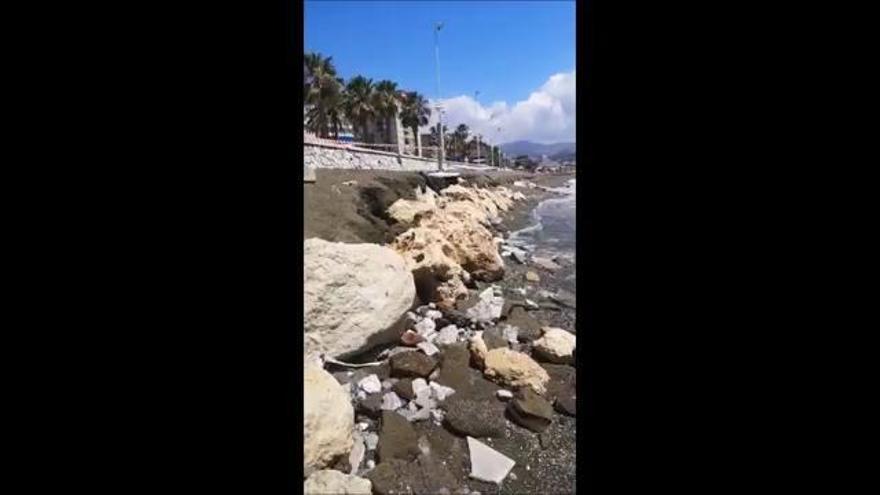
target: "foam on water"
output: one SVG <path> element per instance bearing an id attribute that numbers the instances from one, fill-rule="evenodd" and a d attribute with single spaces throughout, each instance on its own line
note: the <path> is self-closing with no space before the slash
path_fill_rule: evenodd
<path id="1" fill-rule="evenodd" d="M 511 244 L 524 246 L 532 249 L 535 255 L 549 257 L 563 256 L 574 261 L 576 252 L 576 179 L 571 179 L 565 187 L 550 189 L 554 191 L 564 193 L 563 197 L 550 198 L 541 202 L 531 213 L 535 223 L 521 230 L 511 233 L 509 240 Z M 576 281 L 574 271 L 564 279 L 570 283 L 569 290 L 574 290 Z"/>

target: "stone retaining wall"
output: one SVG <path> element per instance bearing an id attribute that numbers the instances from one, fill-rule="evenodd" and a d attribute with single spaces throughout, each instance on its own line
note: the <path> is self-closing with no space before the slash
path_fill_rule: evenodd
<path id="1" fill-rule="evenodd" d="M 436 159 L 421 158 L 380 151 L 366 150 L 360 149 L 356 150 L 341 145 L 305 143 L 303 148 L 304 168 L 370 169 L 376 169 L 406 171 L 435 171 L 439 168 Z M 455 162 L 445 162 L 451 166 L 459 165 L 468 166 L 466 164 Z"/>

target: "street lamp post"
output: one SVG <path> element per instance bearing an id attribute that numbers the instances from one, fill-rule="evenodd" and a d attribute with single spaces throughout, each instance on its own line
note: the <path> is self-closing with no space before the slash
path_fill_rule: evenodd
<path id="1" fill-rule="evenodd" d="M 438 169 L 442 172 L 445 151 L 444 142 L 443 124 L 442 113 L 442 108 L 440 104 L 440 99 L 439 56 L 439 32 L 443 26 L 443 22 L 436 22 L 434 31 L 435 51 L 435 66 L 437 103 L 436 108 L 438 112 L 438 125 L 439 143 L 440 149 L 438 155 Z"/>

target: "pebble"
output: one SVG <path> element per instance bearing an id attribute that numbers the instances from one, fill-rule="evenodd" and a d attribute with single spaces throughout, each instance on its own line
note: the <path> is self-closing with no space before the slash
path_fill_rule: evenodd
<path id="1" fill-rule="evenodd" d="M 435 382 L 431 382 L 430 385 L 433 395 L 437 400 L 442 401 L 451 395 L 455 393 L 455 391 L 453 388 L 441 385 Z"/>
<path id="2" fill-rule="evenodd" d="M 453 324 L 445 327 L 440 330 L 437 336 L 434 341 L 436 344 L 449 345 L 454 344 L 458 339 L 459 333 L 459 329 Z"/>
<path id="3" fill-rule="evenodd" d="M 443 317 L 443 315 L 441 311 L 435 310 L 430 310 L 426 312 L 425 316 L 430 319 L 432 320 L 436 320 Z"/>
<path id="4" fill-rule="evenodd" d="M 416 345 L 416 347 L 423 351 L 426 355 L 431 356 L 435 355 L 435 354 L 439 353 L 439 349 L 432 343 L 427 341 L 425 342 L 421 342 Z"/>
<path id="5" fill-rule="evenodd" d="M 425 318 L 415 325 L 414 328 L 418 334 L 424 337 L 434 332 L 436 328 L 436 325 L 433 319 Z"/>
<path id="6" fill-rule="evenodd" d="M 401 399 L 395 392 L 389 392 L 384 395 L 381 408 L 382 410 L 391 411 L 396 410 L 400 408 L 404 405 Z"/>
<path id="7" fill-rule="evenodd" d="M 376 449 L 378 444 L 379 438 L 378 434 L 374 432 L 369 432 L 364 435 L 364 440 L 367 449 L 371 451 Z"/>
<path id="8" fill-rule="evenodd" d="M 375 461 L 371 459 L 372 460 L 368 460 L 366 464 L 366 468 L 369 470 L 373 469 L 376 465 Z"/>
<path id="9" fill-rule="evenodd" d="M 386 380 L 382 381 L 382 388 L 386 390 L 392 388 L 393 384 L 394 383 L 390 380 Z"/>
<path id="10" fill-rule="evenodd" d="M 511 391 L 503 389 L 501 389 L 496 392 L 497 397 L 501 399 L 510 399 L 513 397 L 513 393 Z"/>
<path id="11" fill-rule="evenodd" d="M 380 392 L 382 389 L 382 384 L 378 378 L 378 375 L 372 374 L 362 379 L 358 384 L 360 390 L 368 394 Z"/>

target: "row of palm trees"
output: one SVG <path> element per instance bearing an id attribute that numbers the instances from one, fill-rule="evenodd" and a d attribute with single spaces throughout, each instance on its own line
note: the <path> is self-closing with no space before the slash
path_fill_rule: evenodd
<path id="1" fill-rule="evenodd" d="M 385 143 L 392 142 L 391 129 L 387 123 L 399 109 L 402 124 L 413 131 L 413 137 L 418 135 L 420 127 L 427 125 L 431 112 L 428 100 L 418 92 L 400 90 L 395 82 L 387 80 L 377 82 L 359 75 L 346 82 L 338 76 L 331 57 L 324 57 L 318 53 L 307 53 L 305 57 L 304 78 L 304 99 L 306 128 L 321 137 L 337 139 L 344 122 L 351 125 L 357 140 L 365 142 L 376 142 L 379 137 L 371 133 L 369 122 L 377 122 L 379 132 Z M 477 144 L 475 136 L 469 141 L 470 130 L 466 124 L 459 124 L 451 134 L 447 126 L 443 126 L 445 152 L 452 160 L 462 160 L 468 154 L 468 150 Z M 431 128 L 433 146 L 439 145 L 438 126 Z M 492 154 L 496 155 L 500 152 L 494 146 Z"/>
<path id="2" fill-rule="evenodd" d="M 304 97 L 306 128 L 320 136 L 338 138 L 340 129 L 345 122 L 350 123 L 357 139 L 366 142 L 374 142 L 379 138 L 371 133 L 369 122 L 376 122 L 379 132 L 386 143 L 391 141 L 391 128 L 386 124 L 399 109 L 402 124 L 412 130 L 415 137 L 420 126 L 427 125 L 431 112 L 427 99 L 416 91 L 401 91 L 395 82 L 388 80 L 376 81 L 358 75 L 346 82 L 338 76 L 331 57 L 324 57 L 318 53 L 307 53 L 305 57 L 304 78 Z"/>

